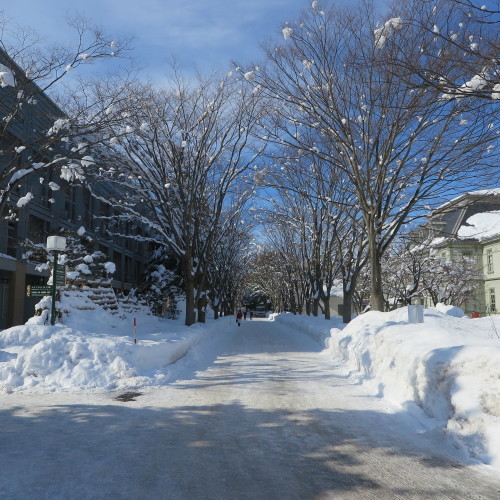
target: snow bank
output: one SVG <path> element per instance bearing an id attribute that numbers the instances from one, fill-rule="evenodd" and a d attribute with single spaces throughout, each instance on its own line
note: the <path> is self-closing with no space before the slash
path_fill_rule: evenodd
<path id="1" fill-rule="evenodd" d="M 303 332 L 327 347 L 332 354 L 342 362 L 355 380 L 371 388 L 378 396 L 387 398 L 413 414 L 418 407 L 431 419 L 430 424 L 443 428 L 460 448 L 476 460 L 500 469 L 500 333 L 500 315 L 472 320 L 464 316 L 461 309 L 440 304 L 438 308 L 425 309 L 424 324 L 408 324 L 408 311 L 406 307 L 389 313 L 369 312 L 357 318 L 344 328 L 340 318 L 334 317 L 329 323 L 323 319 L 289 314 L 272 315 L 272 319 Z"/>
<path id="2" fill-rule="evenodd" d="M 295 315 L 291 313 L 282 313 L 278 314 L 271 314 L 270 317 L 273 321 L 277 321 L 306 334 L 324 347 L 328 347 L 328 340 L 330 336 L 330 332 L 333 327 L 339 328 L 343 328 L 342 318 L 334 316 L 333 315 L 330 321 L 325 320 L 324 316 L 314 317 L 310 317 L 306 315 Z"/>
<path id="3" fill-rule="evenodd" d="M 189 349 L 228 325 L 228 318 L 186 328 L 180 321 L 164 320 L 149 315 L 123 314 L 118 318 L 96 306 L 95 310 L 74 310 L 67 316 L 65 325 L 47 326 L 39 323 L 44 319 L 36 316 L 25 325 L 13 327 L 0 332 L 0 392 L 50 392 L 72 390 L 85 390 L 98 392 L 167 384 L 172 378 L 168 367 L 184 356 Z M 133 320 L 135 316 L 137 321 L 137 344 L 134 344 Z"/>
<path id="4" fill-rule="evenodd" d="M 328 341 L 330 351 L 345 361 L 361 382 L 371 385 L 377 394 L 387 398 L 409 410 L 416 405 L 452 436 L 458 446 L 465 448 L 469 455 L 484 463 L 500 468 L 500 339 L 496 336 L 500 329 L 500 316 L 472 320 L 466 317 L 460 318 L 439 311 L 433 308 L 425 310 L 424 324 L 409 324 L 407 307 L 389 313 L 369 312 L 355 319 L 342 330 L 334 328 Z"/>
<path id="5" fill-rule="evenodd" d="M 444 314 L 445 314 L 459 318 L 461 318 L 465 316 L 463 309 L 459 307 L 445 304 L 441 303 L 437 303 L 435 307 L 438 311 Z"/>

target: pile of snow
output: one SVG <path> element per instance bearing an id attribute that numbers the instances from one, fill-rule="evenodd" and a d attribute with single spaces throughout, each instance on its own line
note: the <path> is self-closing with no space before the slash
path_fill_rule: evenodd
<path id="1" fill-rule="evenodd" d="M 460 227 L 457 234 L 460 239 L 474 239 L 481 241 L 489 239 L 500 235 L 500 211 L 492 211 L 490 212 L 485 212 L 476 214 L 468 218 L 465 225 Z"/>
<path id="2" fill-rule="evenodd" d="M 401 18 L 391 18 L 380 28 L 374 30 L 375 44 L 376 49 L 382 49 L 385 45 L 387 39 L 393 35 L 394 31 L 400 31 L 403 26 L 403 22 Z"/>
<path id="3" fill-rule="evenodd" d="M 343 329 L 332 328 L 328 346 L 332 353 L 346 362 L 350 370 L 354 370 L 360 382 L 370 385 L 376 393 L 409 410 L 419 407 L 451 436 L 458 446 L 466 450 L 469 455 L 482 462 L 500 468 L 500 338 L 500 316 L 472 319 L 465 317 L 455 317 L 459 311 L 452 309 L 442 312 L 434 308 L 425 309 L 424 324 L 409 324 L 407 307 L 389 313 L 369 312 L 355 319 Z"/>
<path id="4" fill-rule="evenodd" d="M 358 317 L 342 329 L 340 318 L 332 318 L 335 327 L 324 319 L 286 314 L 273 315 L 273 319 L 298 329 L 321 343 L 325 342 L 329 350 L 345 368 L 350 377 L 367 386 L 378 396 L 386 398 L 414 416 L 424 418 L 427 426 L 443 429 L 451 438 L 457 447 L 476 460 L 500 469 L 500 315 L 473 320 L 463 315 L 462 309 L 441 305 L 437 308 L 425 309 L 424 324 L 409 324 L 408 309 L 404 308 L 387 313 L 369 312 Z M 329 336 L 325 331 L 330 328 Z"/>
<path id="5" fill-rule="evenodd" d="M 27 324 L 10 328 L 0 332 L 0 392 L 34 392 L 38 393 L 59 391 L 82 390 L 97 392 L 164 385 L 173 379 L 169 366 L 184 356 L 190 348 L 229 325 L 229 319 L 223 318 L 216 322 L 212 321 L 205 325 L 184 326 L 181 320 L 166 320 L 142 313 L 113 315 L 92 303 L 92 312 L 64 302 L 63 307 L 71 310 L 64 318 L 64 324 L 49 326 L 43 324 L 48 311 L 41 316 L 30 319 Z M 137 325 L 137 343 L 134 343 L 134 317 Z M 78 297 L 77 306 L 82 307 L 82 300 Z"/>
<path id="6" fill-rule="evenodd" d="M 330 332 L 332 327 L 341 328 L 343 327 L 342 318 L 333 315 L 330 321 L 326 321 L 322 315 L 317 317 L 302 315 L 295 315 L 291 313 L 281 313 L 279 314 L 271 314 L 270 319 L 277 321 L 308 335 L 325 348 L 329 343 Z"/>
<path id="7" fill-rule="evenodd" d="M 21 197 L 17 202 L 17 207 L 21 208 L 28 204 L 33 198 L 33 194 L 30 192 L 28 192 L 25 196 Z"/>
<path id="8" fill-rule="evenodd" d="M 14 74 L 9 68 L 2 64 L 0 64 L 0 87 L 5 87 L 10 86 L 15 87 L 16 84 Z"/>
<path id="9" fill-rule="evenodd" d="M 473 191 L 468 193 L 469 195 L 480 196 L 500 196 L 500 188 L 489 188 L 491 189 Z"/>
<path id="10" fill-rule="evenodd" d="M 285 40 L 287 40 L 291 37 L 293 33 L 293 29 L 289 27 L 286 27 L 282 29 L 282 33 Z"/>
<path id="11" fill-rule="evenodd" d="M 465 316 L 464 311 L 459 307 L 445 304 L 441 303 L 437 303 L 435 307 L 440 312 L 444 314 L 445 314 L 459 318 L 461 318 Z"/>

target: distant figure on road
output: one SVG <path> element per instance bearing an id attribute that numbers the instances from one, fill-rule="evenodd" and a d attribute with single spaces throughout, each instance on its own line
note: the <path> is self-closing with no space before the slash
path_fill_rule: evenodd
<path id="1" fill-rule="evenodd" d="M 239 327 L 241 324 L 241 320 L 243 316 L 241 309 L 239 310 L 238 311 L 236 317 L 236 322 L 238 325 Z"/>
<path id="2" fill-rule="evenodd" d="M 253 312 L 251 309 L 250 314 L 250 320 L 254 319 L 253 318 Z"/>
<path id="3" fill-rule="evenodd" d="M 247 310 L 246 308 L 243 314 L 243 317 L 245 321 L 247 318 Z"/>

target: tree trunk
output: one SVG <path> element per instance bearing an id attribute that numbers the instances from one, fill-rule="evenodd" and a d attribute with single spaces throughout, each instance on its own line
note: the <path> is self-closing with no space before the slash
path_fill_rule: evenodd
<path id="1" fill-rule="evenodd" d="M 324 312 L 325 320 L 329 320 L 331 319 L 330 304 L 330 295 L 329 293 L 324 295 L 323 300 L 324 308 Z"/>
<path id="2" fill-rule="evenodd" d="M 377 234 L 375 230 L 371 230 L 368 235 L 369 241 L 369 255 L 370 261 L 371 283 L 371 296 L 370 298 L 371 310 L 378 311 L 384 311 L 384 302 L 382 280 L 381 255 L 380 257 L 377 242 Z"/>
<path id="3" fill-rule="evenodd" d="M 342 318 L 344 323 L 346 324 L 350 322 L 352 318 L 352 312 L 353 294 L 353 290 L 346 291 L 346 286 L 349 284 L 344 284 L 343 299 Z"/>
<path id="4" fill-rule="evenodd" d="M 197 322 L 200 323 L 205 323 L 206 319 L 206 311 L 202 307 L 200 303 L 198 303 L 197 314 Z"/>
<path id="5" fill-rule="evenodd" d="M 295 311 L 299 313 L 299 315 L 302 315 L 303 310 L 303 306 L 301 300 L 301 295 L 299 291 L 298 283 L 296 281 L 294 284 L 295 310 Z"/>
<path id="6" fill-rule="evenodd" d="M 320 299 L 319 298 L 319 293 L 317 297 L 316 295 L 313 299 L 313 304 L 312 313 L 314 317 L 317 317 L 319 314 L 319 303 Z"/>
<path id="7" fill-rule="evenodd" d="M 199 323 L 205 323 L 206 321 L 206 307 L 208 302 L 206 296 L 202 296 L 198 301 L 197 306 L 197 316 L 198 314 L 197 321 Z"/>
<path id="8" fill-rule="evenodd" d="M 194 286 L 194 282 L 189 269 L 189 278 L 187 275 L 188 273 L 186 273 L 185 280 L 186 306 L 185 321 L 185 325 L 189 326 L 193 325 L 196 321 L 195 307 Z"/>

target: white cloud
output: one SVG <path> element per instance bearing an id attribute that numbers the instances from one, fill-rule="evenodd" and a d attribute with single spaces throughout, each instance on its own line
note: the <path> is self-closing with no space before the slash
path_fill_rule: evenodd
<path id="1" fill-rule="evenodd" d="M 280 33 L 285 22 L 295 20 L 304 5 L 303 0 L 213 0 L 192 0 L 186 3 L 175 0 L 145 0 L 141 2 L 134 0 L 87 0 L 79 4 L 78 11 L 101 25 L 115 39 L 128 35 L 133 36 L 134 53 L 145 67 L 146 73 L 168 74 L 167 62 L 173 57 L 185 68 L 198 66 L 201 70 L 218 69 L 225 70 L 232 59 L 247 62 L 261 58 L 259 43 Z M 14 18 L 17 24 L 34 26 L 43 35 L 47 35 L 50 41 L 61 41 L 62 37 L 69 39 L 70 30 L 63 27 L 65 14 L 68 10 L 67 0 L 46 0 L 40 3 L 29 0 L 19 0 L 4 8 L 6 15 Z M 69 14 L 75 12 L 69 7 Z"/>

